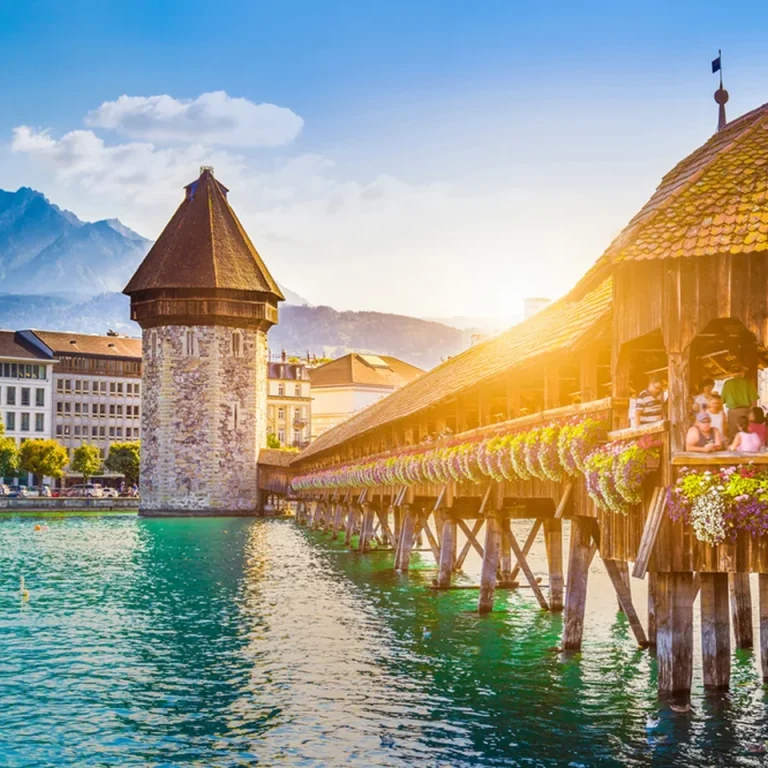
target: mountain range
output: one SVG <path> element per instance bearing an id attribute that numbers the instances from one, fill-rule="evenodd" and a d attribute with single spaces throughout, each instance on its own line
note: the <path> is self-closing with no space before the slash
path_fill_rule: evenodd
<path id="1" fill-rule="evenodd" d="M 129 335 L 139 335 L 139 327 L 129 319 L 129 299 L 119 293 L 153 244 L 114 218 L 89 223 L 50 202 L 43 194 L 25 186 L 12 193 L 0 190 L 0 328 L 39 328 L 87 333 L 104 333 L 109 329 Z M 426 369 L 469 346 L 471 330 L 417 318 L 376 312 L 341 312 L 326 306 L 312 306 L 302 297 L 281 285 L 287 300 L 280 308 L 280 323 L 269 332 L 270 349 L 298 355 L 337 356 L 353 350 L 392 355 Z"/>

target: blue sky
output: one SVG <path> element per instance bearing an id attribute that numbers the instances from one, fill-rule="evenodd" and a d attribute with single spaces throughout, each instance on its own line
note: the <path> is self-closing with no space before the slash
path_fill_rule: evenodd
<path id="1" fill-rule="evenodd" d="M 0 187 L 33 186 L 86 219 L 116 216 L 148 237 L 155 237 L 180 200 L 180 185 L 195 177 L 200 163 L 213 163 L 249 233 L 277 278 L 312 301 L 342 308 L 385 310 L 425 316 L 469 315 L 507 317 L 518 313 L 524 295 L 561 295 L 600 253 L 652 191 L 663 173 L 711 134 L 717 120 L 709 62 L 722 47 L 730 118 L 768 100 L 767 8 L 758 3 L 626 3 L 400 2 L 115 2 L 0 2 L 0 39 L 5 75 L 0 81 Z"/>

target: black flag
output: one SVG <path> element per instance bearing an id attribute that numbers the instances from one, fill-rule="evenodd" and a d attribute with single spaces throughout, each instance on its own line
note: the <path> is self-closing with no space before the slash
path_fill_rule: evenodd
<path id="1" fill-rule="evenodd" d="M 721 57 L 720 55 L 715 59 L 713 60 L 711 64 L 712 68 L 712 73 L 715 73 L 721 70 Z"/>

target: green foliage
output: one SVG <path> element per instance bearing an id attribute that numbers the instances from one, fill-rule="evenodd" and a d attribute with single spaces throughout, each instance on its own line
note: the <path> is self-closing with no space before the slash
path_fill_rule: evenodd
<path id="1" fill-rule="evenodd" d="M 9 437 L 5 437 L 5 431 L 2 422 L 0 422 L 0 480 L 5 477 L 15 477 L 18 473 L 18 449 L 14 439 Z"/>
<path id="2" fill-rule="evenodd" d="M 109 454 L 105 462 L 105 467 L 110 471 L 124 476 L 126 483 L 131 484 L 137 483 L 139 479 L 140 465 L 140 441 L 129 441 L 131 442 L 114 443 L 111 445 Z"/>
<path id="3" fill-rule="evenodd" d="M 23 472 L 28 472 L 39 477 L 61 478 L 64 474 L 64 469 L 68 463 L 69 457 L 65 448 L 55 440 L 49 439 L 30 439 L 21 444 L 19 451 L 19 469 Z"/>
<path id="4" fill-rule="evenodd" d="M 74 450 L 70 470 L 73 472 L 82 474 L 85 481 L 101 472 L 102 468 L 102 462 L 99 449 L 96 445 L 83 444 Z"/>
<path id="5" fill-rule="evenodd" d="M 270 433 L 267 437 L 267 448 L 272 449 L 281 449 L 282 446 L 280 441 L 274 433 Z"/>

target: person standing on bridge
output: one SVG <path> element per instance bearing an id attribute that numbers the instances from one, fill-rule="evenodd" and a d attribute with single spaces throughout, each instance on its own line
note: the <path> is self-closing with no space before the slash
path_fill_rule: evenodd
<path id="1" fill-rule="evenodd" d="M 757 405 L 758 395 L 756 386 L 749 378 L 749 367 L 742 365 L 738 374 L 726 381 L 723 386 L 722 393 L 722 398 L 727 411 L 728 437 L 733 438 L 739 433 L 739 422 L 742 417 L 748 418 L 750 408 Z"/>

